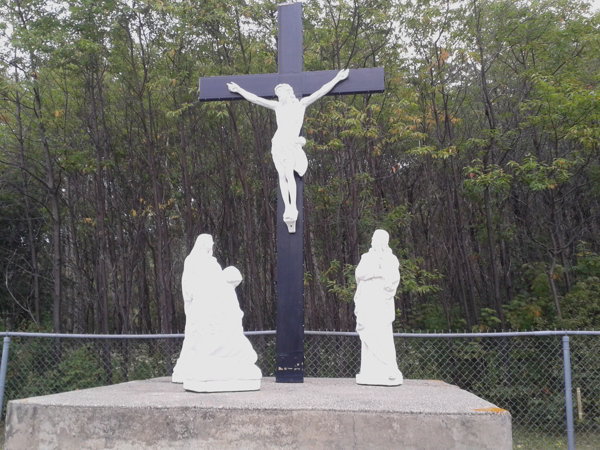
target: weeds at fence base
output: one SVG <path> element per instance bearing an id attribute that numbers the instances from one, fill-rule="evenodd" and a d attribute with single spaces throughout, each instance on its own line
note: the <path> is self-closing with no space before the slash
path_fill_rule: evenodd
<path id="1" fill-rule="evenodd" d="M 566 436 L 557 436 L 550 433 L 537 432 L 513 425 L 513 450 L 567 450 L 567 441 Z M 596 433 L 577 433 L 576 446 L 577 450 L 600 450 L 600 434 Z"/>

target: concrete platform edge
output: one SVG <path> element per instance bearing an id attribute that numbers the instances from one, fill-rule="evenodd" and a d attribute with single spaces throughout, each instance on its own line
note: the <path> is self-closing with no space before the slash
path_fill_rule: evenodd
<path id="1" fill-rule="evenodd" d="M 239 450 L 312 449 L 338 449 L 467 450 L 512 450 L 511 419 L 510 413 L 491 406 L 478 411 L 469 407 L 464 414 L 454 412 L 426 413 L 394 411 L 377 411 L 306 409 L 219 408 L 219 398 L 200 394 L 196 399 L 204 404 L 195 406 L 133 407 L 97 404 L 83 405 L 60 404 L 60 395 L 53 397 L 51 402 L 44 403 L 43 398 L 10 402 L 6 423 L 6 450 L 36 449 L 85 450 L 115 449 L 124 450 L 184 449 Z M 349 395 L 356 395 L 356 386 L 348 383 Z M 112 390 L 96 390 L 94 395 L 102 395 Z M 402 395 L 402 391 L 391 391 L 395 395 Z M 216 403 L 215 407 L 207 406 L 207 402 Z M 472 395 L 461 391 L 466 397 Z"/>

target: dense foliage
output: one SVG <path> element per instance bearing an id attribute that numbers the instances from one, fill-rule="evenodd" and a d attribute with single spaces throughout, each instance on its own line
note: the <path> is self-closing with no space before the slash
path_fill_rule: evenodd
<path id="1" fill-rule="evenodd" d="M 600 323 L 600 140 L 598 90 L 600 67 L 600 16 L 579 0 L 474 0 L 468 1 L 412 0 L 319 1 L 305 1 L 305 70 L 386 66 L 386 94 L 329 97 L 312 106 L 304 123 L 310 167 L 306 177 L 305 273 L 307 329 L 353 329 L 353 270 L 378 226 L 391 232 L 393 250 L 400 258 L 403 283 L 397 298 L 399 328 L 498 328 L 597 327 Z M 185 324 L 179 284 L 184 259 L 200 232 L 214 235 L 218 261 L 239 267 L 245 278 L 238 291 L 247 329 L 273 329 L 275 324 L 275 219 L 276 174 L 270 156 L 270 140 L 275 128 L 273 114 L 245 102 L 196 103 L 197 82 L 200 76 L 276 72 L 276 5 L 274 1 L 154 0 L 76 0 L 70 1 L 0 0 L 3 43 L 0 58 L 0 305 L 6 329 L 100 333 L 181 332 Z"/>

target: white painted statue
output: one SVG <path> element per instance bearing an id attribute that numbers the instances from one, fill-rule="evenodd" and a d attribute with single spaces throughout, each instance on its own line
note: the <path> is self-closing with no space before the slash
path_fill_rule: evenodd
<path id="1" fill-rule="evenodd" d="M 202 234 L 197 239 L 192 251 L 185 260 L 182 281 L 182 288 L 186 318 L 185 337 L 181 353 L 173 372 L 172 381 L 176 383 L 183 383 L 183 387 L 187 390 L 199 392 L 215 392 L 259 390 L 262 376 L 260 369 L 256 365 L 257 355 L 249 341 L 243 333 L 242 321 L 243 313 L 240 309 L 235 289 L 243 279 L 238 269 L 232 266 L 223 270 L 213 255 L 213 241 L 210 235 Z"/>
<path id="2" fill-rule="evenodd" d="M 308 162 L 302 147 L 307 141 L 300 134 L 306 108 L 317 100 L 331 91 L 337 83 L 347 78 L 349 72 L 347 68 L 339 72 L 334 79 L 309 96 L 298 100 L 295 95 L 291 86 L 287 84 L 280 84 L 275 87 L 275 91 L 278 101 L 267 100 L 249 92 L 232 82 L 227 84 L 229 91 L 239 94 L 252 103 L 274 110 L 276 114 L 277 130 L 272 140 L 272 148 L 271 152 L 274 163 L 279 176 L 279 184 L 285 207 L 283 220 L 287 224 L 289 233 L 295 233 L 298 211 L 296 205 L 296 184 L 294 176 L 294 170 L 302 177 L 307 170 Z"/>
<path id="3" fill-rule="evenodd" d="M 389 234 L 383 230 L 376 230 L 373 235 L 370 249 L 368 253 L 363 254 L 355 273 L 357 285 L 357 290 L 354 298 L 357 323 L 356 329 L 361 339 L 361 365 L 360 372 L 356 377 L 357 384 L 395 386 L 403 384 L 403 377 L 397 365 L 392 325 L 395 319 L 395 310 L 394 297 L 400 280 L 399 261 L 393 254 L 389 246 Z"/>

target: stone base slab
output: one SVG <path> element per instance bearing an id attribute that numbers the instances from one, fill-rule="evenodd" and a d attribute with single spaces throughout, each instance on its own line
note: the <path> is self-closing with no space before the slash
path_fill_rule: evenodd
<path id="1" fill-rule="evenodd" d="M 349 449 L 458 450 L 512 450 L 511 416 L 508 412 L 454 386 L 438 381 L 405 380 L 401 387 L 358 386 L 354 379 L 307 379 L 301 384 L 275 383 L 273 378 L 263 378 L 261 390 L 252 392 L 199 394 L 185 391 L 181 385 L 171 383 L 171 378 L 166 377 L 28 399 L 9 401 L 6 422 L 6 450 L 86 450 L 115 449 L 124 450 L 185 449 L 238 450 L 309 449 L 345 450 Z"/>
<path id="2" fill-rule="evenodd" d="M 260 390 L 261 383 L 261 379 L 257 379 L 253 380 L 232 380 L 210 381 L 206 381 L 186 380 L 182 383 L 185 390 L 201 393 L 233 392 L 248 391 L 253 391 Z"/>
<path id="3" fill-rule="evenodd" d="M 400 373 L 396 378 L 391 378 L 380 375 L 364 374 L 360 373 L 356 375 L 356 383 L 362 385 L 387 386 L 399 386 L 403 384 L 403 377 Z"/>

